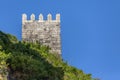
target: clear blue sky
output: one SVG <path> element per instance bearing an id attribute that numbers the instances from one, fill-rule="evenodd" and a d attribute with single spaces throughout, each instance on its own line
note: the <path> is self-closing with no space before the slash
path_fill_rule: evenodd
<path id="1" fill-rule="evenodd" d="M 54 19 L 56 13 L 60 13 L 61 15 L 61 27 L 62 47 L 62 55 L 63 59 L 69 63 L 69 64 L 78 68 L 81 69 L 87 73 L 92 73 L 93 77 L 97 77 L 101 79 L 102 80 L 120 80 L 120 0 L 1 0 L 0 3 L 0 30 L 4 31 L 4 32 L 13 34 L 14 35 L 20 40 L 21 40 L 21 17 L 22 13 L 26 13 L 29 17 L 33 12 L 38 18 L 39 13 L 44 13 L 42 14 L 46 17 L 47 14 L 50 13 L 52 14 Z"/>

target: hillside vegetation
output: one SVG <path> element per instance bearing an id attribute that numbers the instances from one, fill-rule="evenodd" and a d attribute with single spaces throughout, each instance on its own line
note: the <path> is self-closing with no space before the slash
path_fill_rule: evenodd
<path id="1" fill-rule="evenodd" d="M 19 41 L 16 38 L 16 37 L 9 34 L 6 34 L 0 31 L 0 75 L 7 75 L 10 80 L 94 80 L 91 78 L 91 74 L 86 74 L 81 70 L 79 70 L 74 67 L 70 66 L 65 62 L 64 62 L 60 56 L 60 55 L 54 53 L 54 54 L 49 52 L 50 48 L 48 46 L 44 46 L 40 44 L 36 43 L 30 43 Z"/>

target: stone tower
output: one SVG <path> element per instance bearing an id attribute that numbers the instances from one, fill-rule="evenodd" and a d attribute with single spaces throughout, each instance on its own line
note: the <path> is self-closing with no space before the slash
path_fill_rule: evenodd
<path id="1" fill-rule="evenodd" d="M 42 14 L 39 15 L 39 19 L 37 20 L 36 21 L 35 16 L 33 13 L 30 17 L 30 20 L 27 20 L 27 16 L 28 15 L 24 14 L 22 16 L 22 40 L 28 42 L 35 42 L 37 41 L 43 44 L 43 45 L 47 45 L 47 46 L 51 47 L 51 51 L 56 53 L 61 54 L 61 45 L 60 30 L 60 14 L 56 14 L 56 20 L 52 20 L 52 15 L 50 14 L 47 15 L 47 20 L 44 20 L 44 18 Z"/>

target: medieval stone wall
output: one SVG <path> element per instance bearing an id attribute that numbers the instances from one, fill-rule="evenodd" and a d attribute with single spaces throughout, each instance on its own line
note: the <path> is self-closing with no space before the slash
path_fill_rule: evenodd
<path id="1" fill-rule="evenodd" d="M 50 51 L 55 52 L 57 52 L 55 53 L 61 54 L 61 45 L 60 30 L 60 14 L 57 14 L 56 16 L 56 20 L 52 20 L 52 18 L 51 14 L 48 14 L 47 19 L 48 20 L 43 20 L 43 17 L 41 13 L 39 16 L 39 20 L 35 20 L 35 16 L 33 13 L 31 16 L 31 20 L 27 20 L 27 15 L 25 14 L 23 14 L 22 19 L 22 40 L 24 41 L 31 42 L 35 42 L 37 41 L 43 44 L 44 45 L 46 45 L 50 46 L 52 50 Z"/>

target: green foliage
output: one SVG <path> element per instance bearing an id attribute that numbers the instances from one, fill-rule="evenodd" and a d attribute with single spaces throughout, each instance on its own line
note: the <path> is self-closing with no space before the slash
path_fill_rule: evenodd
<path id="1" fill-rule="evenodd" d="M 50 48 L 47 46 L 42 45 L 37 43 L 30 43 L 18 41 L 17 40 L 15 37 L 9 34 L 6 34 L 2 32 L 0 32 L 0 65 L 0 69 L 4 71 L 5 70 L 7 70 L 9 74 L 10 80 L 15 80 L 13 79 L 20 80 L 92 80 L 91 75 L 92 74 L 86 74 L 81 70 L 79 70 L 71 66 L 70 66 L 65 62 L 62 59 L 59 54 L 51 53 L 49 52 Z"/>
<path id="2" fill-rule="evenodd" d="M 6 62 L 6 61 L 8 58 L 10 54 L 5 54 L 5 53 L 0 51 L 0 74 L 5 75 L 3 74 L 7 74 L 7 66 L 8 66 Z"/>
<path id="3" fill-rule="evenodd" d="M 7 59 L 9 58 L 10 54 L 5 54 L 4 52 L 0 51 L 0 76 L 4 77 L 2 79 L 2 80 L 7 80 L 8 69 L 7 68 L 8 64 L 6 62 Z M 1 79 L 0 79 L 0 80 L 1 80 Z"/>

